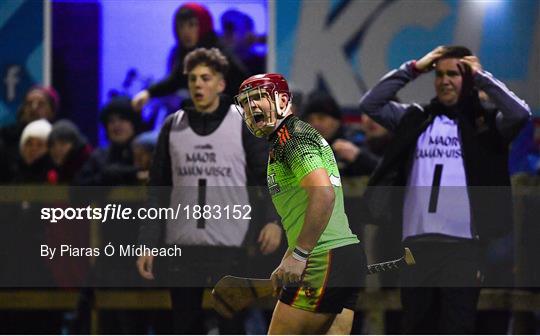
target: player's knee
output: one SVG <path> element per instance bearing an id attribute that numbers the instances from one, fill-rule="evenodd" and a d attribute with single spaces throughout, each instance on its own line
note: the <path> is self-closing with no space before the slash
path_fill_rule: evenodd
<path id="1" fill-rule="evenodd" d="M 354 316 L 354 311 L 347 309 L 343 309 L 342 313 L 338 314 L 335 319 L 327 333 L 329 335 L 346 335 L 351 333 Z"/>

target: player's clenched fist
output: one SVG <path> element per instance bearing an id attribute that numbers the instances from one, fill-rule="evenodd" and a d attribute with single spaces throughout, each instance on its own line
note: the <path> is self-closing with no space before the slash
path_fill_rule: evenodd
<path id="1" fill-rule="evenodd" d="M 279 266 L 274 271 L 271 276 L 272 284 L 274 289 L 274 293 L 277 293 L 282 285 L 286 285 L 298 283 L 301 281 L 303 273 L 306 267 L 306 261 L 300 261 L 296 259 L 291 255 L 289 255 L 284 258 Z"/>

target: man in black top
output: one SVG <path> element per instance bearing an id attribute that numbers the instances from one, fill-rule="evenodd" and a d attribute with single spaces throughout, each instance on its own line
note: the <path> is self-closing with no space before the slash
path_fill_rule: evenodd
<path id="1" fill-rule="evenodd" d="M 169 66 L 171 70 L 167 77 L 152 85 L 147 89 L 141 91 L 135 95 L 132 102 L 133 106 L 136 110 L 140 110 L 148 101 L 151 97 L 161 97 L 173 94 L 178 90 L 188 88 L 188 80 L 186 75 L 183 71 L 184 64 L 184 60 L 187 54 L 197 48 L 218 48 L 227 59 L 229 64 L 229 70 L 225 78 L 228 85 L 224 89 L 227 94 L 231 96 L 236 94 L 236 89 L 248 75 L 248 71 L 242 62 L 233 54 L 227 51 L 225 47 L 220 42 L 214 30 L 212 16 L 208 9 L 204 6 L 194 2 L 184 4 L 177 9 L 174 16 L 173 28 L 174 34 L 177 44 L 170 53 L 169 58 Z"/>
<path id="2" fill-rule="evenodd" d="M 264 186 L 266 182 L 266 160 L 268 151 L 266 142 L 254 140 L 228 97 L 220 95 L 225 88 L 225 77 L 229 62 L 218 49 L 199 48 L 187 55 L 184 64 L 193 105 L 170 115 L 161 129 L 150 175 L 150 186 L 172 186 L 169 199 L 164 202 L 174 208 L 179 204 L 190 205 L 198 204 L 203 196 L 204 205 L 248 205 L 256 195 L 248 195 L 247 186 Z M 185 217 L 178 221 L 168 220 L 165 231 L 161 222 L 152 221 L 144 222 L 140 234 L 140 242 L 149 247 L 158 246 L 161 236 L 167 245 L 177 245 L 182 247 L 182 257 L 170 260 L 166 267 L 167 279 L 173 285 L 180 286 L 171 292 L 175 322 L 175 333 L 207 333 L 202 328 L 202 292 L 205 287 L 212 286 L 222 275 L 234 273 L 234 267 L 245 253 L 243 244 L 248 233 L 249 220 L 229 218 L 189 219 Z M 274 222 L 276 218 L 274 213 L 263 211 L 258 222 L 265 224 L 258 234 L 260 250 L 264 255 L 274 252 L 281 243 L 281 228 Z M 146 279 L 154 279 L 153 256 L 142 256 L 137 263 L 139 273 Z M 227 330 L 228 326 L 222 325 L 225 331 L 239 333 L 241 329 Z"/>
<path id="3" fill-rule="evenodd" d="M 417 61 L 410 61 L 383 77 L 379 83 L 362 97 L 360 109 L 394 134 L 394 139 L 389 145 L 382 161 L 369 180 L 372 187 L 368 192 L 370 208 L 375 218 L 390 223 L 401 232 L 402 239 L 415 255 L 417 265 L 402 272 L 402 302 L 404 309 L 404 333 L 473 333 L 480 283 L 481 245 L 512 230 L 512 210 L 508 164 L 508 145 L 530 117 L 529 107 L 491 74 L 483 69 L 478 58 L 465 47 L 437 47 Z M 391 101 L 398 91 L 415 78 L 434 69 L 436 97 L 428 105 L 402 104 Z M 496 110 L 483 107 L 477 90 L 483 90 L 496 106 Z M 486 192 L 486 186 L 499 186 Z M 404 186 L 397 193 L 395 186 Z"/>
<path id="4" fill-rule="evenodd" d="M 344 124 L 340 107 L 332 96 L 323 91 L 316 91 L 309 96 L 302 115 L 302 118 L 315 128 L 325 139 L 332 146 L 338 165 L 341 174 L 345 177 L 360 176 L 369 175 L 375 169 L 379 158 L 371 152 L 364 142 L 365 135 L 358 130 L 351 128 Z"/>

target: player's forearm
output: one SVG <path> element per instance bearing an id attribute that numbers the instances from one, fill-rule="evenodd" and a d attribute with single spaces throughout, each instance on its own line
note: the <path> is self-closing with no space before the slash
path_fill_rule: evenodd
<path id="1" fill-rule="evenodd" d="M 308 188 L 308 204 L 306 209 L 306 213 L 303 226 L 297 240 L 297 246 L 307 251 L 312 251 L 316 245 L 321 235 L 324 231 L 331 217 L 334 205 L 335 195 L 333 187 L 330 186 L 326 187 L 314 187 Z"/>

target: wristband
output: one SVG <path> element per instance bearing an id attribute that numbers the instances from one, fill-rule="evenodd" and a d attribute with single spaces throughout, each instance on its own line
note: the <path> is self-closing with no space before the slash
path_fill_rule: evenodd
<path id="1" fill-rule="evenodd" d="M 295 247 L 292 253 L 293 258 L 299 261 L 303 262 L 307 262 L 307 260 L 309 257 L 310 253 L 307 251 L 299 247 Z"/>

